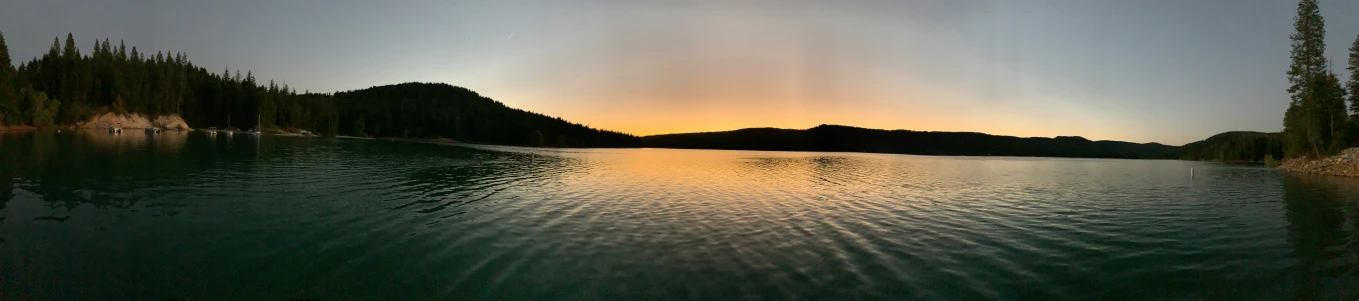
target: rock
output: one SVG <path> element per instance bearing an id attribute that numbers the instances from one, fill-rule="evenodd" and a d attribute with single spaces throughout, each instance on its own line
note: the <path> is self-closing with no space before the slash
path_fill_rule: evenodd
<path id="1" fill-rule="evenodd" d="M 1282 163 L 1278 168 L 1282 170 L 1325 175 L 1353 177 L 1359 177 L 1359 148 L 1349 148 L 1336 155 L 1326 158 L 1315 159 L 1301 158 L 1289 159 Z"/>
<path id="2" fill-rule="evenodd" d="M 121 115 L 110 112 L 96 116 L 85 122 L 78 123 L 76 127 L 89 129 L 121 127 L 129 129 L 150 128 L 157 127 L 168 130 L 192 130 L 179 115 L 175 114 L 157 116 L 153 119 L 149 119 L 147 116 L 137 113 Z"/>

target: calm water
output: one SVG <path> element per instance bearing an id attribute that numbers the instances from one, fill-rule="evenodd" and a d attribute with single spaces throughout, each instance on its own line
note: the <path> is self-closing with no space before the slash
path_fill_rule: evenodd
<path id="1" fill-rule="evenodd" d="M 533 149 L 280 137 L 208 137 L 202 134 L 67 133 L 0 134 L 0 299 L 288 299 L 702 299 L 1082 300 L 1087 299 L 1353 300 L 1359 297 L 1359 212 L 1359 180 L 1286 174 L 1262 167 L 1171 161 L 914 156 L 875 154 L 630 149 L 626 150 Z"/>

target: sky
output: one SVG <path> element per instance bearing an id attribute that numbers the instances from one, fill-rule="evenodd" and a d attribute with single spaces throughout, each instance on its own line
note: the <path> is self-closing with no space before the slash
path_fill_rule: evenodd
<path id="1" fill-rule="evenodd" d="M 302 91 L 335 92 L 403 82 L 440 82 L 466 87 L 511 106 L 599 128 L 640 135 L 729 130 L 750 127 L 808 128 L 821 124 L 841 124 L 868 128 L 979 132 L 1027 137 L 1081 136 L 1094 140 L 1116 140 L 1180 145 L 1230 130 L 1279 131 L 1288 102 L 1285 73 L 1296 1 L 1275 0 L 867 1 L 742 0 L 646 1 L 500 0 L 470 1 L 170 1 L 0 0 L 0 26 L 16 64 L 44 53 L 56 37 L 71 33 L 86 54 L 96 39 L 123 40 L 142 51 L 186 52 L 193 63 L 211 70 L 250 70 L 260 80 L 273 79 Z M 1321 0 L 1326 26 L 1327 54 L 1342 72 L 1350 45 L 1359 33 L 1359 0 Z"/>

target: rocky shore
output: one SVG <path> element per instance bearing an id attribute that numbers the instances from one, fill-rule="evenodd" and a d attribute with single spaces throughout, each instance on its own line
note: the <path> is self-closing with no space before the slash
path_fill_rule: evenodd
<path id="1" fill-rule="evenodd" d="M 1359 177 L 1359 147 L 1346 149 L 1337 155 L 1322 159 L 1300 158 L 1290 159 L 1283 162 L 1278 168 L 1281 170 L 1306 173 L 1335 176 L 1354 177 Z"/>
<path id="2" fill-rule="evenodd" d="M 145 115 L 137 113 L 119 115 L 111 112 L 92 117 L 89 121 L 81 122 L 76 125 L 77 128 L 110 128 L 115 127 L 133 129 L 157 127 L 168 130 L 192 130 L 184 121 L 181 117 L 176 114 L 158 116 L 154 118 L 149 118 Z"/>

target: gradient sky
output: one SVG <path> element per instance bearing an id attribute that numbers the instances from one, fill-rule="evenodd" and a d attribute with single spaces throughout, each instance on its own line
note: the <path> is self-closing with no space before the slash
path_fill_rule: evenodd
<path id="1" fill-rule="evenodd" d="M 970 131 L 1019 136 L 1077 135 L 1095 139 L 1184 144 L 1227 130 L 1278 131 L 1287 102 L 1285 72 L 1296 2 L 1283 0 L 1009 1 L 565 1 L 142 1 L 6 0 L 0 7 L 0 25 L 16 63 L 44 53 L 54 37 L 71 32 L 85 53 L 97 38 L 121 39 L 141 50 L 183 51 L 196 64 L 218 73 L 224 68 L 252 70 L 258 79 L 283 81 L 300 91 L 331 92 L 411 81 L 442 82 L 467 87 L 509 105 L 596 127 L 642 135 L 759 127 L 806 128 L 825 123 L 892 129 Z M 1348 47 L 1359 32 L 1359 0 L 1321 0 L 1327 24 L 1328 54 L 1342 70 Z"/>

